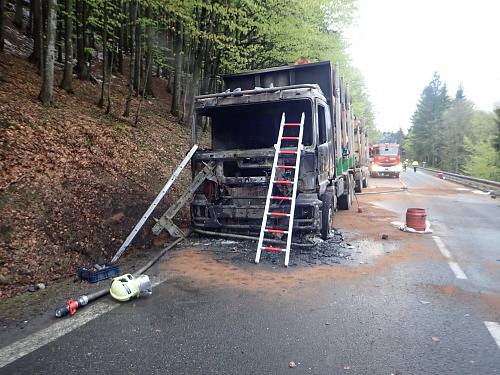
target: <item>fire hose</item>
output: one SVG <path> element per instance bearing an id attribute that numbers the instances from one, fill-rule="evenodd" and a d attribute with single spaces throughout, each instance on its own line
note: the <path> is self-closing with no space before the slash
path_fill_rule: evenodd
<path id="1" fill-rule="evenodd" d="M 83 295 L 80 296 L 75 299 L 72 298 L 67 301 L 66 305 L 60 307 L 55 310 L 55 315 L 58 319 L 67 315 L 74 315 L 78 309 L 106 295 L 110 292 L 109 288 L 105 288 L 98 291 Z M 147 270 L 154 264 L 172 248 L 185 239 L 186 238 L 182 237 L 177 239 L 166 247 L 157 255 L 140 269 L 136 271 L 133 275 L 135 276 L 139 276 Z"/>

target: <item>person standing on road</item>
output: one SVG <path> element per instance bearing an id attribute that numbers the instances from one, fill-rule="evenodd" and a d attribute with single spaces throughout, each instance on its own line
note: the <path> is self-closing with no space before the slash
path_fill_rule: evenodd
<path id="1" fill-rule="evenodd" d="M 412 163 L 412 167 L 413 167 L 415 173 L 417 170 L 417 168 L 419 164 L 418 161 L 414 160 Z"/>

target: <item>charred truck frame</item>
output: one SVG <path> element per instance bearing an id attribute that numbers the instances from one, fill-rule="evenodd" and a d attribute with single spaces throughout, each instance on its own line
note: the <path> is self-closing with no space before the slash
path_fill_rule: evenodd
<path id="1" fill-rule="evenodd" d="M 349 89 L 330 62 L 326 62 L 280 67 L 223 76 L 226 92 L 197 96 L 195 102 L 195 115 L 192 128 L 193 143 L 197 142 L 196 125 L 203 116 L 209 119 L 212 135 L 212 149 L 196 151 L 192 161 L 193 176 L 203 168 L 206 163 L 213 163 L 215 167 L 215 177 L 205 181 L 195 193 L 191 206 L 192 220 L 195 230 L 256 234 L 260 231 L 273 160 L 282 114 L 286 113 L 287 122 L 300 121 L 301 113 L 305 114 L 303 149 L 301 155 L 294 224 L 294 233 L 315 232 L 320 231 L 325 239 L 331 228 L 333 214 L 337 208 L 349 209 L 352 203 L 354 188 L 355 159 L 349 141 L 354 139 L 353 118 Z M 292 189 L 285 185 L 279 189 Z"/>

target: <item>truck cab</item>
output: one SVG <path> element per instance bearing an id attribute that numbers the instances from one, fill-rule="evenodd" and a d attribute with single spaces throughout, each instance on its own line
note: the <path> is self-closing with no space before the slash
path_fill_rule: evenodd
<path id="1" fill-rule="evenodd" d="M 400 148 L 399 144 L 391 143 L 385 143 L 383 144 L 374 144 L 371 148 L 371 153 L 370 176 L 375 177 L 382 177 L 386 176 L 398 178 L 402 170 L 402 166 L 400 154 Z"/>
<path id="2" fill-rule="evenodd" d="M 225 92 L 198 96 L 195 101 L 195 117 L 193 121 L 193 144 L 197 141 L 197 124 L 201 121 L 209 122 L 211 131 L 211 148 L 195 152 L 192 162 L 193 175 L 210 162 L 215 164 L 215 177 L 204 182 L 195 195 L 191 205 L 192 220 L 195 230 L 255 234 L 259 232 L 263 214 L 281 118 L 284 113 L 288 122 L 299 122 L 304 113 L 304 128 L 294 222 L 294 233 L 318 232 L 327 233 L 331 227 L 332 216 L 337 206 L 337 199 L 346 200 L 343 196 L 350 191 L 349 170 L 343 171 L 342 145 L 340 141 L 342 129 L 336 125 L 336 119 L 341 117 L 341 99 L 334 97 L 334 72 L 329 61 L 312 64 L 287 66 L 224 76 Z M 279 186 L 277 194 L 288 195 L 292 186 Z M 283 171 L 285 179 L 288 171 Z"/>

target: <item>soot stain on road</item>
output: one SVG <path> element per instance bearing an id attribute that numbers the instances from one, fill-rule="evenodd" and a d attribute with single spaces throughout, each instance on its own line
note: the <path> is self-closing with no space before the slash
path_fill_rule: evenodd
<path id="1" fill-rule="evenodd" d="M 342 212 L 336 216 L 335 223 L 341 232 L 343 227 L 350 228 L 350 232 L 345 232 L 345 241 L 339 242 L 338 236 L 311 249 L 291 250 L 291 263 L 297 265 L 287 268 L 283 267 L 283 254 L 271 254 L 257 265 L 253 263 L 256 243 L 249 241 L 242 242 L 204 238 L 192 239 L 190 243 L 172 252 L 168 260 L 161 265 L 161 270 L 192 281 L 198 286 L 204 288 L 233 288 L 265 294 L 269 296 L 284 295 L 301 296 L 305 293 L 314 294 L 319 284 L 373 277 L 374 274 L 384 272 L 402 263 L 440 258 L 421 236 L 416 242 L 416 235 L 401 232 L 389 223 L 395 218 L 392 213 L 366 203 L 364 212 L 360 214 L 352 212 Z M 381 233 L 389 234 L 389 240 L 381 240 Z"/>

